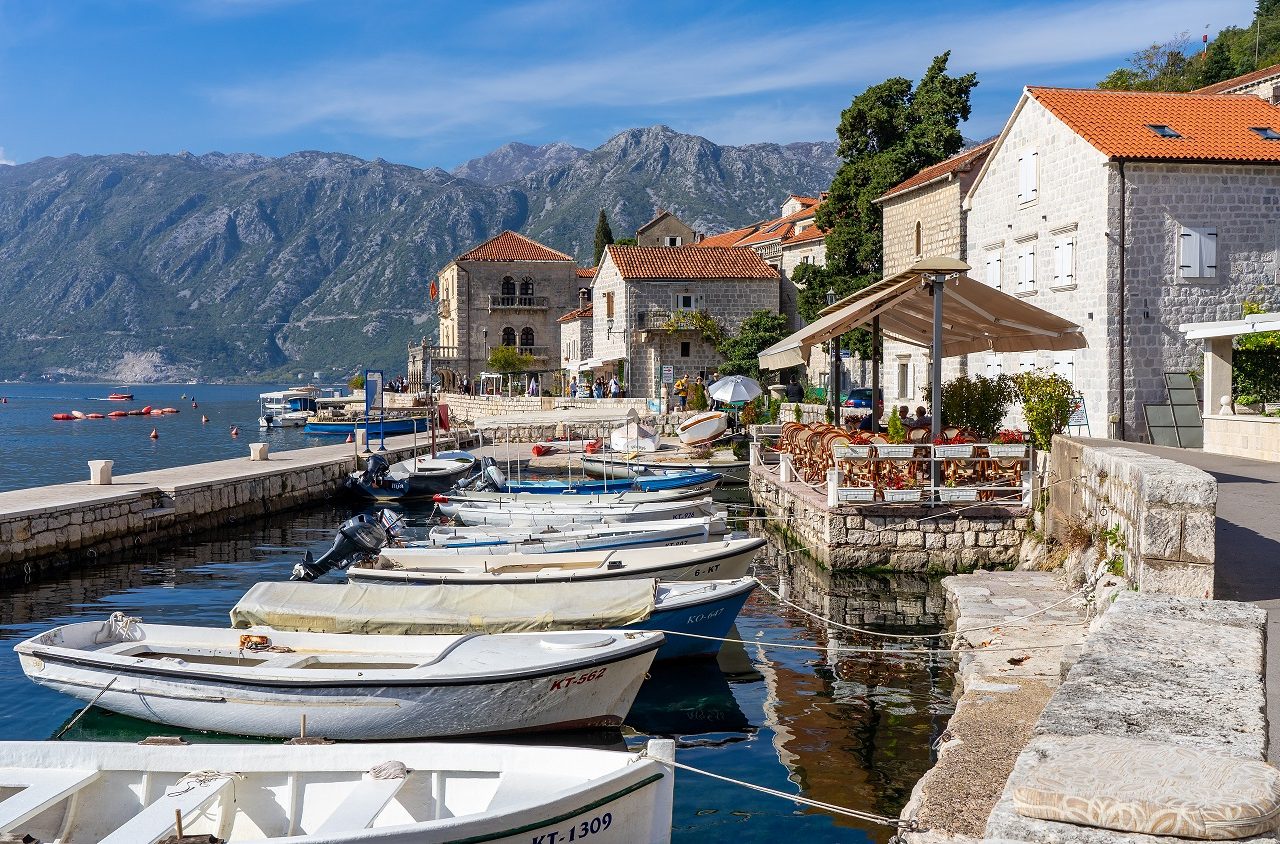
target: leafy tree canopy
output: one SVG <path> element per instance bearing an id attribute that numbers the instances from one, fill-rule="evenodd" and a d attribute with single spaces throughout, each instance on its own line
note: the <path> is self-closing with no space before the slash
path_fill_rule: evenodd
<path id="1" fill-rule="evenodd" d="M 614 243 L 614 237 L 604 209 L 600 210 L 595 233 L 593 266 L 598 266 L 606 246 Z"/>
<path id="2" fill-rule="evenodd" d="M 766 348 L 783 339 L 790 333 L 788 318 L 784 315 L 767 310 L 756 310 L 743 321 L 736 334 L 722 341 L 718 349 L 725 361 L 719 368 L 722 375 L 740 374 L 759 378 L 758 354 Z"/>
<path id="3" fill-rule="evenodd" d="M 633 246 L 637 245 L 637 241 L 635 237 L 627 237 L 618 239 L 614 243 L 617 245 Z"/>
<path id="4" fill-rule="evenodd" d="M 500 345 L 493 347 L 490 351 L 488 359 L 488 366 L 493 371 L 506 374 L 536 370 L 535 360 L 531 356 L 522 354 L 513 346 Z"/>

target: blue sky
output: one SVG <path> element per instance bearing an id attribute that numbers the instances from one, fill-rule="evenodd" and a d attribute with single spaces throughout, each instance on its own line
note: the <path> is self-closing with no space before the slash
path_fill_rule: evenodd
<path id="1" fill-rule="evenodd" d="M 917 79 L 933 55 L 951 48 L 953 71 L 980 74 L 966 135 L 977 138 L 998 132 L 1024 84 L 1090 86 L 1137 48 L 1186 30 L 1194 37 L 1251 21 L 1253 0 L 1190 0 L 1083 2 L 972 0 L 965 2 L 702 2 L 567 0 L 436 2 L 432 0 L 97 0 L 0 0 L 0 160 L 11 162 L 72 153 L 250 151 L 276 156 L 300 149 L 334 150 L 421 166 L 450 167 L 513 139 L 535 144 L 561 140 L 591 148 L 622 129 L 661 123 L 723 143 L 831 139 L 842 108 L 862 89 L 895 74 Z"/>

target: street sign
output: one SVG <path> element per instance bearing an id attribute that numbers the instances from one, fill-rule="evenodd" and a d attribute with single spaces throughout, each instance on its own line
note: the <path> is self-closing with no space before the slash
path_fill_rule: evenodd
<path id="1" fill-rule="evenodd" d="M 661 371 L 661 380 L 663 384 L 674 384 L 674 365 L 663 365 Z"/>
<path id="2" fill-rule="evenodd" d="M 1089 424 L 1086 405 L 1084 396 L 1079 394 L 1074 397 L 1074 402 L 1068 423 L 1068 427 L 1075 428 L 1089 428 Z"/>

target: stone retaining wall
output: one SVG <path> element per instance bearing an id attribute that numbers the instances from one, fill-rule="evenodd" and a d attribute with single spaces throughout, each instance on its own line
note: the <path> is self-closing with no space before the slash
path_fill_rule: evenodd
<path id="1" fill-rule="evenodd" d="M 789 532 L 819 560 L 834 571 L 878 569 L 908 572 L 958 573 L 981 568 L 1012 568 L 1018 563 L 1021 546 L 1030 524 L 1030 514 L 1026 509 L 994 505 L 970 505 L 926 507 L 915 505 L 844 505 L 829 509 L 824 490 L 816 490 L 798 481 L 782 484 L 777 466 L 752 465 L 749 482 L 755 503 L 766 511 L 770 519 Z"/>
<path id="2" fill-rule="evenodd" d="M 339 444 L 270 454 L 269 461 L 250 461 L 248 457 L 119 476 L 112 485 L 94 486 L 81 482 L 0 493 L 0 582 L 10 579 L 30 580 L 114 552 L 292 508 L 333 496 L 358 462 L 352 446 Z M 394 462 L 410 454 L 412 438 L 388 438 L 388 457 Z"/>
<path id="3" fill-rule="evenodd" d="M 1243 457 L 1254 459 L 1280 462 L 1280 418 L 1266 416 L 1240 414 L 1236 415 L 1208 415 L 1203 417 L 1204 431 L 1204 452 Z"/>
<path id="4" fill-rule="evenodd" d="M 1213 476 L 1193 467 L 1101 441 L 1057 436 L 1049 459 L 1047 532 L 1065 544 L 1074 544 L 1082 534 L 1093 534 L 1100 561 L 1117 558 L 1128 578 L 1143 592 L 1173 594 L 1205 598 L 1213 596 L 1217 486 Z"/>

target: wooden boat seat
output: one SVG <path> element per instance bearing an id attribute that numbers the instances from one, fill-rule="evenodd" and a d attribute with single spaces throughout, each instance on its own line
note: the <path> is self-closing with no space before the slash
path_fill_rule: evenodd
<path id="1" fill-rule="evenodd" d="M 384 779 L 375 779 L 367 776 L 359 782 L 315 832 L 319 835 L 343 833 L 367 829 L 407 781 L 407 777 Z"/>
<path id="2" fill-rule="evenodd" d="M 215 774 L 207 778 L 195 778 L 183 780 L 168 787 L 164 794 L 102 840 L 98 844 L 152 844 L 173 833 L 175 824 L 175 812 L 181 812 L 184 817 L 197 811 L 227 790 L 232 782 L 232 777 Z"/>
<path id="3" fill-rule="evenodd" d="M 77 770 L 21 769 L 0 769 L 0 788 L 21 788 L 22 790 L 0 803 L 0 833 L 11 832 L 72 793 L 94 781 L 99 775 L 99 771 Z"/>

